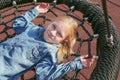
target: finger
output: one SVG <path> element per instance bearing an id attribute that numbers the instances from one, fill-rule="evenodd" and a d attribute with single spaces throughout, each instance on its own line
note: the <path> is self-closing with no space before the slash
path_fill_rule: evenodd
<path id="1" fill-rule="evenodd" d="M 85 68 L 89 68 L 92 64 L 93 63 L 89 61 L 91 60 L 87 60 L 85 66 Z"/>
<path id="2" fill-rule="evenodd" d="M 49 4 L 45 3 L 40 3 L 40 7 L 44 8 L 48 8 L 49 6 Z"/>
<path id="3" fill-rule="evenodd" d="M 82 55 L 81 58 L 86 59 L 88 56 L 89 55 Z"/>
<path id="4" fill-rule="evenodd" d="M 84 59 L 91 59 L 98 60 L 99 57 L 95 55 L 89 58 L 87 57 L 84 57 Z"/>
<path id="5" fill-rule="evenodd" d="M 92 62 L 96 59 L 93 58 L 88 59 L 89 62 Z"/>
<path id="6" fill-rule="evenodd" d="M 89 67 L 93 64 L 94 60 L 95 59 L 91 59 L 87 61 L 87 66 Z"/>

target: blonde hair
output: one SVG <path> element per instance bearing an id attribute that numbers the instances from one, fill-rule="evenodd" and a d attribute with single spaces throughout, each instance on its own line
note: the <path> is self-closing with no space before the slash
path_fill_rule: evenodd
<path id="1" fill-rule="evenodd" d="M 69 16 L 67 16 L 63 15 L 65 16 L 60 16 L 55 19 L 55 20 L 59 20 L 65 22 L 63 23 L 69 24 L 68 28 L 69 26 L 69 32 L 70 32 L 68 36 L 66 37 L 65 41 L 62 42 L 61 45 L 60 49 L 58 50 L 57 55 L 58 63 L 62 63 L 66 58 L 67 57 L 71 55 L 69 54 L 73 53 L 73 50 L 72 49 L 76 41 L 76 33 L 78 26 L 77 22 L 71 17 Z"/>

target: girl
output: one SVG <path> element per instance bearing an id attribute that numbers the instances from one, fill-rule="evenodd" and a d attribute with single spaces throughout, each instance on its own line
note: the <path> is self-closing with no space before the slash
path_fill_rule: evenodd
<path id="1" fill-rule="evenodd" d="M 6 41 L 2 43 L 0 43 L 0 80 L 17 80 L 19 76 L 20 76 L 26 72 L 34 67 L 35 67 L 37 80 L 55 80 L 60 78 L 69 72 L 85 68 L 90 67 L 93 62 L 94 59 L 92 57 L 89 61 L 89 59 L 84 59 L 83 56 L 75 58 L 76 59 L 69 61 L 71 62 L 63 63 L 63 62 L 66 57 L 69 56 L 72 51 L 72 48 L 74 44 L 76 39 L 75 35 L 76 35 L 77 26 L 77 22 L 72 18 L 68 16 L 61 16 L 57 18 L 52 22 L 48 26 L 46 29 L 33 24 L 32 21 L 35 18 L 40 14 L 38 13 L 45 13 L 48 11 L 49 7 L 49 5 L 45 3 L 41 3 L 41 5 L 39 5 L 32 9 L 28 11 L 24 14 L 20 16 L 19 16 L 14 20 L 13 25 L 12 25 L 15 31 L 18 35 L 13 38 Z M 40 6 L 43 5 L 45 6 Z"/>

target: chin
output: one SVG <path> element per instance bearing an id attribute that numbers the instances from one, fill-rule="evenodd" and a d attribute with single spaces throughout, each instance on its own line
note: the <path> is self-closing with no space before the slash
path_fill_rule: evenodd
<path id="1" fill-rule="evenodd" d="M 53 42 L 47 39 L 46 42 L 50 43 L 54 43 Z"/>
<path id="2" fill-rule="evenodd" d="M 51 44 L 57 44 L 55 42 L 51 41 L 46 41 Z"/>

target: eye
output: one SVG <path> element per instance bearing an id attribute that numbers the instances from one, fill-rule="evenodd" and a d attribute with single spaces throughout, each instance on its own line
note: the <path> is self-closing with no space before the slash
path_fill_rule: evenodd
<path id="1" fill-rule="evenodd" d="M 62 38 L 63 37 L 61 33 L 58 32 L 58 34 L 57 32 L 58 36 Z"/>
<path id="2" fill-rule="evenodd" d="M 56 29 L 56 25 L 53 24 L 53 29 Z"/>

